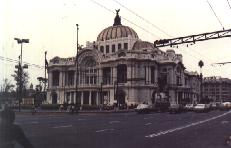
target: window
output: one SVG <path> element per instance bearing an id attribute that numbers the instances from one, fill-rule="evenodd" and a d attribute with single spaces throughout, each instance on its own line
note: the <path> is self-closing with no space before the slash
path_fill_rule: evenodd
<path id="1" fill-rule="evenodd" d="M 67 76 L 66 85 L 70 86 L 68 85 L 74 85 L 74 73 L 76 72 L 72 71 L 68 71 L 67 74 Z"/>
<path id="2" fill-rule="evenodd" d="M 128 49 L 128 43 L 124 43 L 124 49 Z"/>
<path id="3" fill-rule="evenodd" d="M 115 44 L 113 44 L 112 47 L 112 53 L 116 52 L 115 51 Z"/>
<path id="4" fill-rule="evenodd" d="M 104 52 L 104 46 L 100 46 L 100 50 L 103 54 Z"/>
<path id="5" fill-rule="evenodd" d="M 52 76 L 52 85 L 55 86 L 59 86 L 59 71 L 53 71 Z"/>
<path id="6" fill-rule="evenodd" d="M 103 84 L 110 84 L 111 82 L 111 71 L 110 67 L 106 67 L 104 68 L 103 69 Z"/>
<path id="7" fill-rule="evenodd" d="M 109 53 L 109 45 L 106 45 L 106 53 Z"/>
<path id="8" fill-rule="evenodd" d="M 151 83 L 154 84 L 155 82 L 155 67 L 153 65 L 151 68 Z"/>
<path id="9" fill-rule="evenodd" d="M 124 64 L 120 65 L 118 65 L 117 68 L 117 82 L 120 83 L 126 83 L 127 81 L 127 66 Z"/>
<path id="10" fill-rule="evenodd" d="M 119 42 L 118 46 L 118 50 L 122 49 L 121 48 L 121 44 Z"/>

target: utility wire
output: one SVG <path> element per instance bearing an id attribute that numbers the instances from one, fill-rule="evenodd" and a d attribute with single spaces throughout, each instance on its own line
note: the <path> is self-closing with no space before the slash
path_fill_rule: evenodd
<path id="1" fill-rule="evenodd" d="M 129 11 L 144 21 L 149 24 L 153 27 L 160 31 L 169 37 L 173 37 L 170 35 L 162 29 L 159 27 L 155 25 L 143 17 L 138 14 L 127 7 L 116 0 L 112 0 L 121 6 Z"/>
<path id="2" fill-rule="evenodd" d="M 123 19 L 137 27 L 150 34 L 153 36 L 157 37 L 159 39 L 161 38 L 159 36 L 152 33 L 146 29 L 140 26 L 135 23 L 134 23 L 128 19 L 127 19 L 123 17 L 120 17 Z M 107 10 L 108 11 L 113 13 L 114 14 L 116 13 L 110 9 L 99 3 L 94 0 L 89 0 L 101 7 Z"/>
<path id="3" fill-rule="evenodd" d="M 9 62 L 14 63 L 16 63 L 17 65 L 18 61 L 18 60 L 13 59 L 0 56 L 0 60 Z M 46 68 L 44 67 L 46 66 L 41 66 L 39 65 L 26 62 L 23 62 L 23 63 L 28 65 L 31 66 L 42 69 Z"/>
<path id="4" fill-rule="evenodd" d="M 227 0 L 230 10 L 231 8 L 231 6 L 229 0 Z"/>
<path id="5" fill-rule="evenodd" d="M 137 13 L 133 11 L 124 5 L 120 3 L 116 0 L 112 0 L 115 2 L 120 5 L 124 8 L 126 9 L 138 17 L 143 20 L 147 23 L 153 25 L 151 26 L 157 28 L 157 29 L 165 34 L 170 37 L 173 37 L 166 32 L 157 26 L 151 23 L 151 22 L 137 14 Z M 136 26 L 146 32 L 156 37 L 160 38 L 160 37 L 150 32 L 144 28 L 139 26 L 140 25 L 138 25 L 127 19 L 123 17 L 122 17 L 123 19 L 132 24 Z M 94 0 L 89 0 L 101 7 L 114 14 L 115 14 L 115 12 L 103 5 L 99 3 Z M 186 51 L 185 53 L 196 59 L 200 60 L 202 58 L 199 58 Z M 203 55 L 201 53 L 197 52 L 193 49 L 191 48 L 194 52 L 201 56 Z M 207 56 L 202 56 L 204 57 L 205 57 Z"/>
<path id="6" fill-rule="evenodd" d="M 207 1 L 207 2 L 209 5 L 215 16 L 219 22 L 222 27 L 223 31 L 225 29 L 220 20 L 216 14 L 212 6 L 208 0 Z"/>

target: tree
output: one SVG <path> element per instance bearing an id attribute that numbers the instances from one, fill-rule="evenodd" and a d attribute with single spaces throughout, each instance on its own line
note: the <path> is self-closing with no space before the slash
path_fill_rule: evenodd
<path id="1" fill-rule="evenodd" d="M 15 85 L 11 84 L 11 82 L 6 78 L 4 79 L 3 80 L 3 84 L 1 85 L 0 96 L 0 100 L 1 98 L 0 103 L 5 103 L 3 102 L 9 101 L 9 97 L 12 95 L 14 86 Z"/>
<path id="2" fill-rule="evenodd" d="M 16 85 L 19 85 L 20 84 L 20 75 L 22 75 L 22 79 L 21 80 L 22 80 L 22 84 L 23 88 L 26 88 L 28 84 L 29 80 L 28 82 L 29 78 L 29 76 L 28 72 L 24 71 L 24 70 L 22 67 L 21 70 L 15 70 L 14 72 L 15 73 L 11 75 L 14 79 L 16 81 Z M 20 71 L 21 71 L 22 74 L 20 74 Z"/>
<path id="3" fill-rule="evenodd" d="M 19 98 L 20 99 L 22 99 L 22 97 L 26 95 L 26 89 L 28 85 L 29 76 L 28 72 L 24 71 L 24 68 L 23 67 L 19 65 L 17 68 L 19 68 L 13 72 L 15 73 L 11 75 L 14 79 L 16 81 L 17 89 L 16 88 Z M 21 81 L 21 86 L 20 84 Z M 22 100 L 20 100 L 18 100 L 20 101 Z"/>

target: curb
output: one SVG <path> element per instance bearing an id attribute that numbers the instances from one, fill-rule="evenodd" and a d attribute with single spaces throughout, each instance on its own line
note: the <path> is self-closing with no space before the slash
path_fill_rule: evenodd
<path id="1" fill-rule="evenodd" d="M 60 111 L 45 111 L 39 112 L 39 111 L 34 114 L 31 113 L 33 112 L 29 111 L 24 111 L 18 112 L 20 111 L 15 111 L 16 114 L 25 115 L 72 115 L 71 113 L 70 112 Z M 77 113 L 73 113 L 73 116 L 74 115 L 83 114 L 104 114 L 119 113 L 125 113 L 134 112 L 134 110 L 120 110 L 116 111 L 112 110 L 114 111 L 80 111 Z"/>

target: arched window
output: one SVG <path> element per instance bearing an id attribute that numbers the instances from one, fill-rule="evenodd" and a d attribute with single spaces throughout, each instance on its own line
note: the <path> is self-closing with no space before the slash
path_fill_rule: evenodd
<path id="1" fill-rule="evenodd" d="M 118 50 L 122 49 L 121 48 L 121 43 L 119 43 L 118 46 Z"/>
<path id="2" fill-rule="evenodd" d="M 94 58 L 90 56 L 86 57 L 85 57 L 83 61 L 84 61 L 81 65 L 82 69 L 80 73 L 81 73 L 80 76 L 80 83 L 83 84 L 88 85 L 92 85 L 97 83 L 97 77 L 96 62 Z"/>
<path id="3" fill-rule="evenodd" d="M 104 52 L 104 46 L 100 46 L 100 50 L 103 54 Z"/>
<path id="4" fill-rule="evenodd" d="M 109 45 L 106 45 L 106 53 L 109 53 Z"/>
<path id="5" fill-rule="evenodd" d="M 112 47 L 112 53 L 116 52 L 115 51 L 115 44 L 113 44 Z"/>

